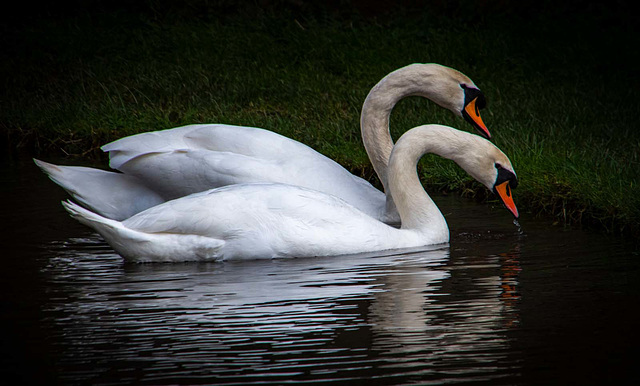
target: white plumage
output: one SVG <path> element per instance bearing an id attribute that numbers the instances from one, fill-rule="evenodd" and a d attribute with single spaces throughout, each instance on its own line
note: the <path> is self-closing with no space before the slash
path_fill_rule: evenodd
<path id="1" fill-rule="evenodd" d="M 292 185 L 264 183 L 232 185 L 195 194 L 169 201 L 146 210 L 120 222 L 103 217 L 72 203 L 65 203 L 65 207 L 76 219 L 98 231 L 113 248 L 126 259 L 132 261 L 171 261 L 249 259 L 339 255 L 402 248 L 408 248 L 448 242 L 449 233 L 446 221 L 434 203 L 422 188 L 416 172 L 416 163 L 425 152 L 432 152 L 453 160 L 487 187 L 493 189 L 499 180 L 497 165 L 515 181 L 515 174 L 507 157 L 490 142 L 475 135 L 438 125 L 427 125 L 412 129 L 403 135 L 395 146 L 390 158 L 388 183 L 402 220 L 402 228 L 395 228 L 371 217 L 340 198 L 326 193 Z"/>

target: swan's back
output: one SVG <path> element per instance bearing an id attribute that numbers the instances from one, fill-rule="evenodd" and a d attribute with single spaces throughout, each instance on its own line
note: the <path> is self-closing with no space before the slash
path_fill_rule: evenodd
<path id="1" fill-rule="evenodd" d="M 175 128 L 137 134 L 123 138 L 102 146 L 102 150 L 109 153 L 111 168 L 119 170 L 128 162 L 137 157 L 146 154 L 175 151 L 180 150 L 203 150 L 227 152 L 266 159 L 276 160 L 282 158 L 284 154 L 296 154 L 303 153 L 312 149 L 305 145 L 274 132 L 252 127 L 217 124 L 193 124 Z"/>
<path id="2" fill-rule="evenodd" d="M 267 130 L 249 127 L 215 124 L 191 125 L 162 131 L 139 134 L 121 139 L 104 146 L 102 150 L 109 151 L 111 167 L 135 177 L 168 200 L 213 188 L 236 184 L 261 182 L 290 184 L 321 191 L 340 197 L 375 218 L 383 218 L 385 195 L 363 179 L 353 175 L 336 162 L 301 143 Z"/>

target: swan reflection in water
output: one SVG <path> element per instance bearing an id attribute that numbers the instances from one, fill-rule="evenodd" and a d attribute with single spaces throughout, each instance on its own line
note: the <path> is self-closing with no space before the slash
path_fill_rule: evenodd
<path id="1" fill-rule="evenodd" d="M 51 298 L 45 310 L 45 320 L 60 351 L 59 367 L 64 376 L 75 380 L 193 382 L 204 379 L 247 383 L 258 381 L 357 379 L 375 377 L 399 379 L 489 379 L 513 375 L 516 359 L 506 357 L 509 341 L 504 333 L 517 322 L 517 250 L 490 256 L 451 256 L 449 247 L 444 246 L 350 256 L 218 263 L 126 265 L 97 235 L 50 246 L 52 257 L 45 273 L 51 284 Z"/>

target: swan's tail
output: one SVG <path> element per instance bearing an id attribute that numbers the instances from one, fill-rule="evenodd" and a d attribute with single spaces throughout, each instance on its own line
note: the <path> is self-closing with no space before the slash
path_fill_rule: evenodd
<path id="1" fill-rule="evenodd" d="M 70 215 L 81 223 L 92 228 L 99 233 L 114 250 L 128 261 L 137 262 L 171 262 L 194 261 L 209 261 L 223 259 L 221 248 L 226 244 L 223 240 L 198 235 L 163 232 L 155 234 L 133 229 L 128 227 L 120 221 L 109 219 L 90 211 L 71 201 L 64 201 L 63 205 Z"/>
<path id="2" fill-rule="evenodd" d="M 119 173 L 111 172 L 93 168 L 73 166 L 60 166 L 34 159 L 35 163 L 57 184 L 63 188 L 77 201 L 84 206 L 108 218 L 119 220 L 123 220 L 141 211 L 165 201 L 162 197 L 133 177 Z"/>
<path id="3" fill-rule="evenodd" d="M 105 227 L 115 229 L 122 226 L 120 222 L 115 220 L 109 219 L 84 208 L 81 206 L 69 200 L 61 202 L 62 204 L 72 217 L 79 221 L 79 222 L 92 228 L 99 232 Z"/>
<path id="4" fill-rule="evenodd" d="M 127 228 L 119 221 L 109 219 L 93 212 L 69 200 L 61 203 L 72 217 L 81 223 L 93 229 L 101 235 L 113 249 L 125 258 L 131 257 L 135 259 L 140 254 L 135 252 L 139 244 L 148 244 L 148 235 Z"/>

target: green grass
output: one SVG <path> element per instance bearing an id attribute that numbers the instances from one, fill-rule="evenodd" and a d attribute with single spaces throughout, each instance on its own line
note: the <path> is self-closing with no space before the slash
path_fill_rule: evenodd
<path id="1" fill-rule="evenodd" d="M 0 64 L 0 127 L 10 149 L 21 147 L 36 155 L 64 155 L 106 161 L 98 146 L 125 135 L 193 123 L 227 123 L 267 128 L 305 143 L 367 178 L 375 179 L 359 137 L 359 110 L 370 88 L 388 72 L 414 62 L 436 62 L 456 68 L 471 77 L 486 94 L 489 104 L 482 114 L 498 145 L 511 159 L 521 180 L 515 198 L 520 210 L 553 217 L 558 223 L 593 225 L 609 231 L 640 235 L 640 192 L 638 174 L 640 167 L 640 134 L 637 128 L 639 82 L 633 67 L 638 55 L 626 25 L 614 25 L 603 35 L 598 27 L 609 22 L 606 16 L 557 21 L 551 14 L 545 24 L 532 16 L 514 21 L 512 14 L 487 20 L 461 16 L 461 11 L 450 13 L 411 12 L 367 18 L 351 12 L 347 16 L 315 11 L 314 17 L 294 12 L 255 12 L 214 14 L 217 8 L 203 8 L 211 12 L 163 15 L 114 9 L 101 12 L 77 12 L 68 17 L 42 18 L 2 30 L 5 49 Z M 404 99 L 392 113 L 392 133 L 396 137 L 411 127 L 426 123 L 442 123 L 466 130 L 472 129 L 462 120 L 421 98 Z M 423 179 L 429 190 L 456 191 L 486 199 L 486 191 L 452 163 L 428 156 L 422 164 Z"/>

